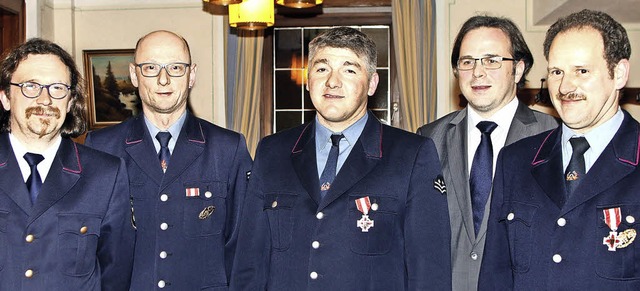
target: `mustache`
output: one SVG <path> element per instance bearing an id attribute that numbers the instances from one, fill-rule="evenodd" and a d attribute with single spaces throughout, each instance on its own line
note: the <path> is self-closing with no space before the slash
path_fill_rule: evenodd
<path id="1" fill-rule="evenodd" d="M 54 107 L 50 107 L 34 106 L 35 107 L 30 107 L 25 110 L 25 112 L 26 118 L 30 118 L 33 114 L 40 115 L 44 115 L 51 116 L 56 118 L 60 118 L 61 114 L 59 109 Z"/>
<path id="2" fill-rule="evenodd" d="M 566 94 L 558 93 L 557 98 L 564 101 L 575 101 L 584 100 L 586 99 L 586 95 L 578 93 L 573 92 Z"/>

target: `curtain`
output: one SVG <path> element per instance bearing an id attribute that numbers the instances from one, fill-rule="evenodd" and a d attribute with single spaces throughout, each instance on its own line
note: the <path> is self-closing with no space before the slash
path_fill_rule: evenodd
<path id="1" fill-rule="evenodd" d="M 436 119 L 437 91 L 436 84 L 436 59 L 435 0 L 392 0 L 392 14 L 397 73 L 396 85 L 399 93 L 400 127 L 413 133 L 422 125 Z"/>
<path id="2" fill-rule="evenodd" d="M 232 129 L 245 135 L 248 149 L 253 158 L 260 136 L 260 99 L 261 71 L 264 37 L 264 31 L 257 31 L 237 30 L 238 34 L 237 41 L 237 54 L 233 92 L 234 92 L 232 125 Z"/>

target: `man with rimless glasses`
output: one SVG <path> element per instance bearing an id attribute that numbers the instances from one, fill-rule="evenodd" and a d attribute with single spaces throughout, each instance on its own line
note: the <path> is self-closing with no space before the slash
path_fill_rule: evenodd
<path id="1" fill-rule="evenodd" d="M 123 158 L 127 164 L 137 235 L 131 290 L 152 290 L 167 288 L 174 290 L 226 290 L 235 251 L 239 212 L 252 162 L 243 135 L 221 128 L 194 116 L 187 108 L 190 89 L 195 83 L 197 66 L 192 61 L 188 44 L 183 37 L 168 31 L 154 31 L 142 37 L 137 43 L 133 62 L 129 67 L 132 84 L 137 87 L 142 103 L 143 113 L 120 124 L 88 134 L 85 144 Z"/>
<path id="2" fill-rule="evenodd" d="M 452 280 L 453 290 L 477 290 L 478 280 L 483 254 L 489 205 L 495 161 L 501 148 L 518 140 L 557 127 L 557 122 L 553 117 L 532 110 L 516 98 L 516 89 L 524 86 L 526 76 L 533 64 L 533 57 L 521 33 L 515 24 L 509 19 L 489 16 L 473 16 L 464 23 L 455 40 L 451 57 L 451 65 L 462 93 L 468 102 L 468 106 L 462 110 L 451 113 L 418 129 L 418 134 L 432 138 L 436 144 L 447 188 L 447 196 L 451 230 Z"/>
<path id="3" fill-rule="evenodd" d="M 129 188 L 126 168 L 123 160 L 75 143 L 68 137 L 76 137 L 85 132 L 85 98 L 82 79 L 71 56 L 58 45 L 42 39 L 31 39 L 10 52 L 0 66 L 0 100 L 2 104 L 0 111 L 0 150 L 0 290 L 126 290 L 129 286 L 133 261 L 135 231 L 130 225 Z"/>

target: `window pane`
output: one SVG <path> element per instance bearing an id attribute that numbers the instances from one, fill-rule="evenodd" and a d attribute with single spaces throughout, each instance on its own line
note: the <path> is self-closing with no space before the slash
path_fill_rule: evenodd
<path id="1" fill-rule="evenodd" d="M 388 61 L 389 59 L 389 49 L 388 28 L 384 27 L 378 28 L 362 28 L 361 31 L 368 35 L 372 39 L 376 45 L 377 51 L 377 67 L 389 67 Z"/>
<path id="2" fill-rule="evenodd" d="M 388 69 L 378 69 L 377 72 L 379 76 L 379 82 L 376 91 L 373 96 L 370 96 L 368 100 L 368 108 L 375 109 L 388 109 L 389 86 L 388 85 Z"/>
<path id="3" fill-rule="evenodd" d="M 298 29 L 283 29 L 274 31 L 275 63 L 275 68 L 302 68 L 303 66 L 301 40 L 301 31 Z"/>
<path id="4" fill-rule="evenodd" d="M 279 131 L 297 126 L 302 124 L 302 113 L 295 111 L 277 111 L 275 114 L 276 125 L 275 123 L 276 132 Z"/>
<path id="5" fill-rule="evenodd" d="M 292 71 L 287 70 L 275 71 L 275 109 L 300 109 L 302 105 L 301 91 L 302 85 L 298 85 L 292 78 Z"/>

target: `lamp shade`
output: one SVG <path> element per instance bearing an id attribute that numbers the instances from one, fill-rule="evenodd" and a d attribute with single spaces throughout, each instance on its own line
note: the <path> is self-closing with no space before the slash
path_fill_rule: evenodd
<path id="1" fill-rule="evenodd" d="M 203 0 L 203 2 L 207 2 L 212 4 L 225 6 L 228 5 L 233 4 L 237 4 L 242 3 L 243 0 Z"/>
<path id="2" fill-rule="evenodd" d="M 308 8 L 313 7 L 317 5 L 323 4 L 323 0 L 277 0 L 276 3 L 283 6 L 294 8 Z"/>
<path id="3" fill-rule="evenodd" d="M 229 5 L 229 23 L 231 27 L 236 27 L 240 29 L 254 30 L 258 30 L 273 26 L 274 22 L 274 9 L 273 0 L 244 0 L 242 3 Z"/>

